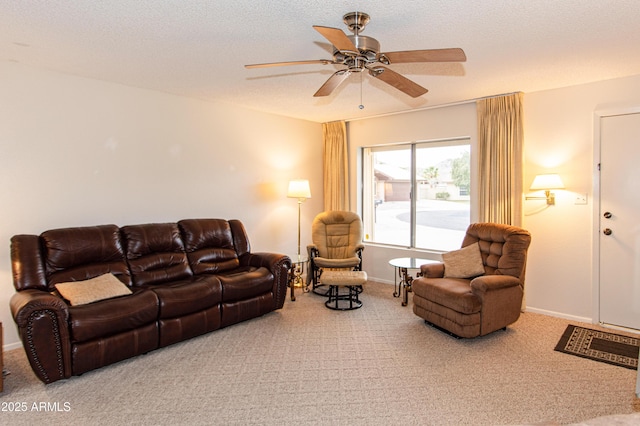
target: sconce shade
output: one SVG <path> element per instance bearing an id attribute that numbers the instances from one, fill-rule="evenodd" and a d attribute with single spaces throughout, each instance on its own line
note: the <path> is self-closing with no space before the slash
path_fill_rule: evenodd
<path id="1" fill-rule="evenodd" d="M 311 198 L 310 186 L 308 180 L 300 179 L 295 180 L 291 180 L 289 183 L 287 197 L 292 198 L 304 199 L 305 198 Z"/>
<path id="2" fill-rule="evenodd" d="M 557 174 L 539 174 L 541 175 L 536 175 L 534 179 L 530 188 L 532 190 L 541 190 L 560 189 L 564 189 L 565 187 L 559 175 Z"/>

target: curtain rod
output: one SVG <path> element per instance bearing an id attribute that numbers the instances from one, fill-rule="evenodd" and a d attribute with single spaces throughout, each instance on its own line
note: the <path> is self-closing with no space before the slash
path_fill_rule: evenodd
<path id="1" fill-rule="evenodd" d="M 520 92 L 511 92 L 507 93 L 482 97 L 461 101 L 437 105 L 414 109 L 397 112 L 384 113 L 377 115 L 343 120 L 347 123 L 355 121 L 364 120 L 383 117 L 402 114 L 413 112 L 423 111 L 433 109 L 449 107 L 463 105 L 476 102 L 480 100 L 512 95 Z"/>

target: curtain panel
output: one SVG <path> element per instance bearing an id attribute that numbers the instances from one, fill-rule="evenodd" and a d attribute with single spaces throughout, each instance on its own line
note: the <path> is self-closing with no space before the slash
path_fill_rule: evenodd
<path id="1" fill-rule="evenodd" d="M 509 95 L 477 100 L 479 161 L 479 215 L 480 221 L 507 224 L 521 227 L 522 222 L 523 166 L 523 96 L 521 92 Z"/>
<path id="2" fill-rule="evenodd" d="M 348 153 L 346 133 L 346 125 L 344 121 L 337 121 L 322 124 L 323 134 L 323 177 L 324 211 L 339 210 L 349 210 L 348 160 Z"/>

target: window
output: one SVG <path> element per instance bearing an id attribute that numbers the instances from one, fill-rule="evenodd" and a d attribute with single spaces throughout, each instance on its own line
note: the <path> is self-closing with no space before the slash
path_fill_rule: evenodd
<path id="1" fill-rule="evenodd" d="M 362 157 L 363 184 L 362 213 L 366 241 L 414 248 L 447 251 L 459 248 L 470 221 L 470 143 L 468 139 L 411 143 L 363 148 Z"/>

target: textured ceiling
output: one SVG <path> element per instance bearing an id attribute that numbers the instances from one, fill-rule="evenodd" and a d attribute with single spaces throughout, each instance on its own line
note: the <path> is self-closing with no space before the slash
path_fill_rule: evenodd
<path id="1" fill-rule="evenodd" d="M 336 1 L 328 0 L 281 0 L 273 1 L 239 0 L 0 0 L 0 60 L 32 65 L 71 74 L 192 97 L 227 102 L 254 109 L 320 122 L 363 117 L 451 103 L 515 91 L 530 92 L 632 75 L 640 74 L 640 2 L 633 0 L 397 0 Z M 330 44 L 312 28 L 312 24 L 339 28 L 350 34 L 342 20 L 343 14 L 357 10 L 368 13 L 372 19 L 362 34 L 377 38 L 383 52 L 405 50 L 459 47 L 465 50 L 468 62 L 457 64 L 425 64 L 395 65 L 390 67 L 430 90 L 416 100 L 365 74 L 354 74 L 329 97 L 313 98 L 315 92 L 338 68 L 332 65 L 306 65 L 248 70 L 243 65 L 255 63 L 331 58 Z"/>

